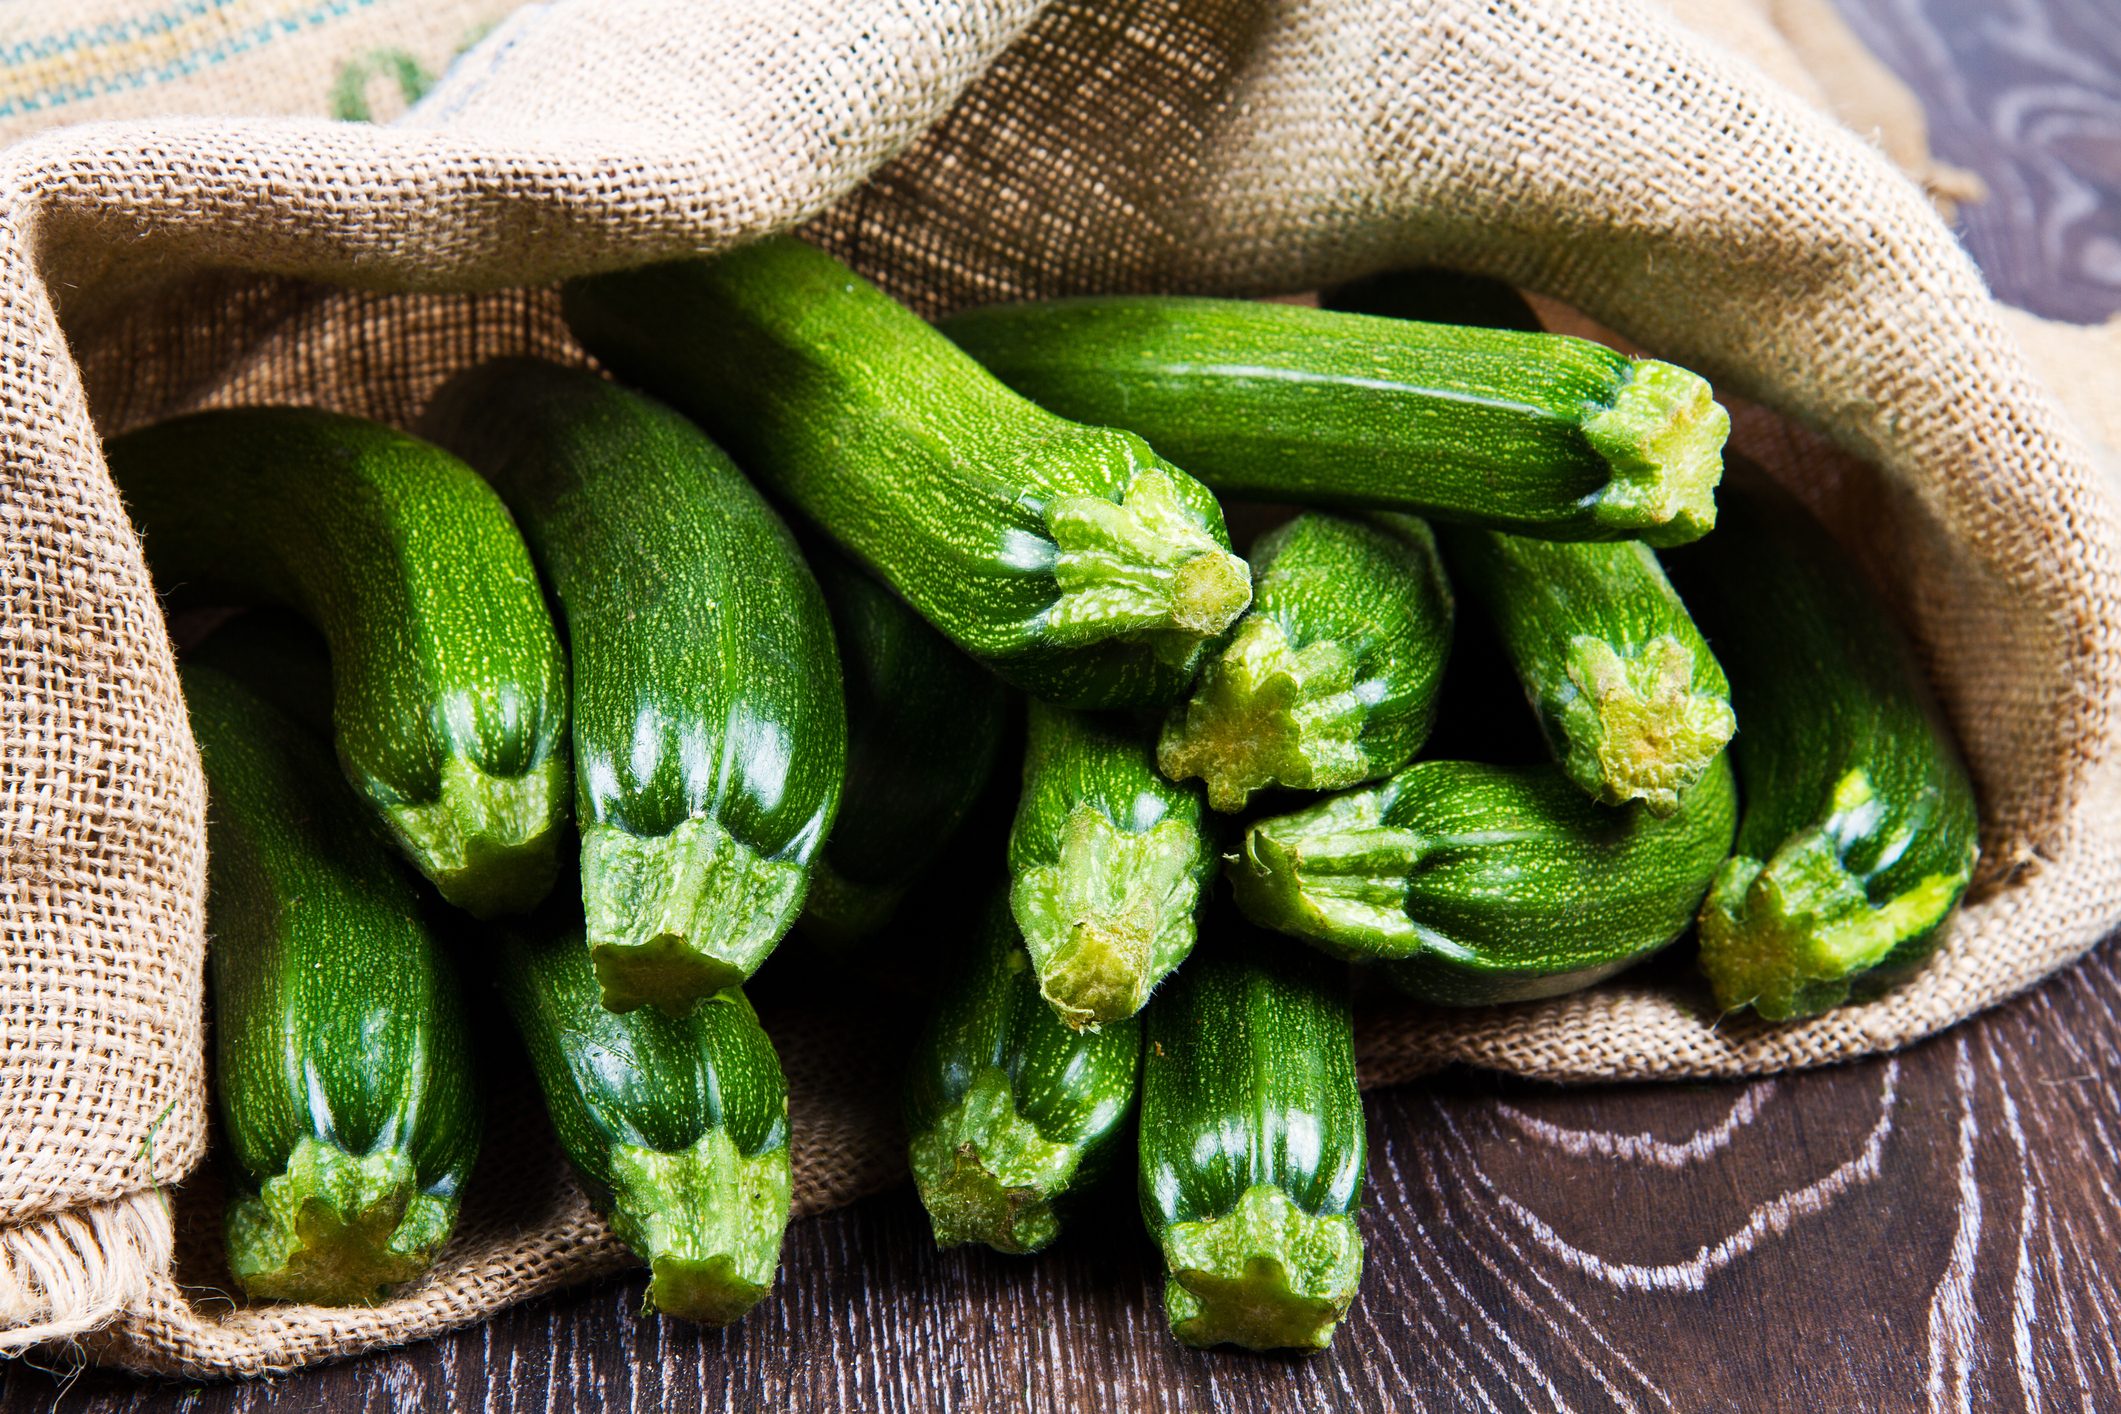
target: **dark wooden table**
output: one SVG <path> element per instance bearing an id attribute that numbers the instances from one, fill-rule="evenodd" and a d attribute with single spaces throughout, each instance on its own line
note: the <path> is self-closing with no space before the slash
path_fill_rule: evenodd
<path id="1" fill-rule="evenodd" d="M 777 1294 L 734 1331 L 711 1333 L 637 1315 L 643 1282 L 612 1280 L 509 1312 L 484 1328 L 275 1382 L 196 1388 L 0 1365 L 0 1409 L 224 1411 L 253 1409 L 558 1411 L 643 1408 L 1138 1409 L 2121 1410 L 2121 952 L 2111 942 L 2087 963 L 1994 1013 L 1897 1057 L 1754 1083 L 1557 1090 L 1462 1073 L 1374 1095 L 1364 1297 L 1328 1354 L 1306 1360 L 1186 1352 L 1165 1335 L 1154 1262 L 1125 1193 L 1116 1190 L 1062 1248 L 1034 1262 L 934 1249 L 909 1188 L 792 1227 Z M 2046 315 L 2092 321 L 2121 308 L 2121 9 L 2108 0 L 1844 0 L 1863 38 L 1925 96 L 1940 156 L 1982 174 L 1993 198 L 1963 213 L 1965 239 L 2003 298 Z"/>

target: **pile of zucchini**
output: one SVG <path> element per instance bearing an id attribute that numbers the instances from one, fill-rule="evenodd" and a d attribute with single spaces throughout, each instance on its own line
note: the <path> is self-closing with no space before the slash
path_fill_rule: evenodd
<path id="1" fill-rule="evenodd" d="M 574 333 L 616 378 L 524 358 L 475 366 L 436 391 L 415 434 L 315 409 L 208 411 L 116 437 L 105 450 L 172 601 L 250 607 L 186 650 L 182 679 L 211 792 L 209 912 L 219 1103 L 235 1185 L 225 1224 L 230 1272 L 252 1298 L 370 1304 L 421 1278 L 449 1238 L 478 1147 L 481 1001 L 458 974 L 490 979 L 585 1192 L 651 1272 L 651 1308 L 714 1324 L 738 1318 L 772 1287 L 792 1196 L 787 1085 L 743 988 L 792 929 L 839 968 L 934 977 L 904 1094 L 910 1165 L 938 1241 L 1033 1253 L 1056 1240 L 1085 1188 L 1132 1160 L 1175 1335 L 1194 1345 L 1321 1349 L 1357 1294 L 1364 1156 L 1350 983 L 1373 977 L 1435 1005 L 1512 1003 L 1584 988 L 1693 933 L 1718 1011 L 1809 1017 L 1906 972 L 1933 948 L 1976 863 L 1973 792 L 1902 638 L 1831 539 L 1764 480 L 1719 488 L 1728 420 L 1699 376 L 1540 329 L 1512 291 L 1459 277 L 1390 276 L 1337 291 L 1323 307 L 1148 296 L 976 309 L 932 327 L 818 249 L 778 237 L 721 257 L 581 279 L 564 291 Z M 1237 554 L 1217 496 L 1302 505 Z M 1009 828 L 971 829 L 995 789 L 1013 794 Z M 963 902 L 909 923 L 912 896 Z M 1487 688 L 1510 673 L 1530 714 Z"/>

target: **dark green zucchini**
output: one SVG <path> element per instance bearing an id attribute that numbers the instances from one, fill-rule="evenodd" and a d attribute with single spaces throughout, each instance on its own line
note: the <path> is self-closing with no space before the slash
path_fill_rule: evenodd
<path id="1" fill-rule="evenodd" d="M 717 993 L 680 1018 L 650 1007 L 619 1014 L 606 1008 L 580 928 L 541 927 L 493 953 L 503 997 L 529 1055 L 557 1135 L 594 1206 L 630 1250 L 650 1267 L 648 1306 L 670 1315 L 718 1326 L 735 1321 L 759 1301 L 772 1286 L 791 1206 L 792 1181 L 786 1084 L 775 1052 L 740 987 Z"/>
<path id="2" fill-rule="evenodd" d="M 202 640 L 183 650 L 182 663 L 201 665 L 227 674 L 268 706 L 316 736 L 328 738 L 332 730 L 332 681 L 328 644 L 312 627 L 290 611 L 261 607 L 242 611 L 217 626 Z"/>
<path id="3" fill-rule="evenodd" d="M 1665 817 L 1722 751 L 1736 727 L 1724 673 L 1650 550 L 1639 542 L 1562 544 L 1455 526 L 1441 536 L 1454 585 L 1481 608 L 1507 651 L 1557 763 L 1592 799 L 1611 806 L 1639 800 L 1653 813 Z"/>
<path id="4" fill-rule="evenodd" d="M 287 605 L 318 626 L 331 645 L 338 758 L 357 791 L 377 809 L 401 847 L 448 900 L 481 916 L 529 908 L 550 888 L 568 810 L 567 665 L 526 550 L 501 501 L 473 471 L 442 450 L 377 423 L 305 408 L 248 408 L 194 414 L 126 434 L 107 444 L 106 455 L 163 588 L 207 583 Z"/>
<path id="5" fill-rule="evenodd" d="M 905 1097 L 911 1168 L 939 1246 L 978 1242 L 1008 1253 L 1035 1252 L 1050 1244 L 1060 1232 L 1056 1204 L 1094 1181 L 1106 1169 L 1133 1108 L 1140 1049 L 1140 1023 L 1131 1017 L 1085 1031 L 1065 1025 L 1043 998 L 1004 896 L 995 896 L 962 969 L 917 1047 Z"/>
<path id="6" fill-rule="evenodd" d="M 830 548 L 812 545 L 809 556 L 831 613 L 845 679 L 848 723 L 847 768 L 838 818 L 815 865 L 801 921 L 807 931 L 829 943 L 844 943 L 871 933 L 891 919 L 907 889 L 949 843 L 989 783 L 1006 724 L 1007 690 L 881 585 Z"/>
<path id="7" fill-rule="evenodd" d="M 1227 870 L 1240 908 L 1252 919 L 1350 960 L 1384 962 L 1390 979 L 1412 994 L 1442 1004 L 1480 1004 L 1553 996 L 1589 985 L 1660 949 L 1683 932 L 1730 848 L 1737 809 L 1731 770 L 1719 756 L 1669 819 L 1659 820 L 1637 805 L 1618 810 L 1596 806 L 1552 766 L 1501 767 L 1460 761 L 1420 761 L 1391 779 L 1252 826 Z"/>
<path id="8" fill-rule="evenodd" d="M 1092 1026 L 1133 1016 L 1194 945 L 1196 904 L 1215 861 L 1199 790 L 1160 775 L 1149 736 L 1127 720 L 1069 711 L 1033 701 L 1029 712 L 1022 794 L 1008 843 L 1012 910 L 1036 969 L 1043 996 L 1071 1026 Z"/>
<path id="9" fill-rule="evenodd" d="M 1255 601 L 1230 640 L 1211 654 L 1189 702 L 1170 711 L 1158 745 L 1158 765 L 1174 781 L 1199 776 L 1216 811 L 1242 811 L 1252 791 L 1272 786 L 1331 791 L 1393 773 L 1413 758 L 1432 724 L 1452 629 L 1452 599 L 1429 527 L 1415 518 L 1381 513 L 1364 521 L 1312 512 L 1262 535 L 1249 552 L 1255 575 Z"/>
<path id="10" fill-rule="evenodd" d="M 1127 432 L 1066 422 L 1011 393 L 923 321 L 829 256 L 790 237 L 772 237 L 709 262 L 684 262 L 571 281 L 563 297 L 570 328 L 601 361 L 698 418 L 771 493 L 794 505 L 965 650 L 1019 688 L 1076 707 L 1168 704 L 1188 688 L 1205 640 L 1223 631 L 1249 602 L 1249 572 L 1231 552 L 1220 509 L 1208 491 Z"/>
<path id="11" fill-rule="evenodd" d="M 479 1123 L 473 1054 L 450 963 L 424 922 L 415 889 L 349 789 L 324 744 L 219 671 L 187 665 L 181 677 L 210 792 L 208 918 L 218 1101 L 237 1188 L 225 1214 L 229 1268 L 249 1296 L 331 1305 L 371 1304 L 426 1271 L 454 1227 L 461 1189 L 477 1152 Z"/>
<path id="12" fill-rule="evenodd" d="M 1899 971 L 1927 957 L 1970 880 L 1978 857 L 1976 801 L 1969 780 L 1908 647 L 1871 589 L 1833 540 L 1794 500 L 1761 477 L 1737 484 L 1728 524 L 1711 545 L 1677 559 L 1673 571 L 1719 647 L 1744 728 L 1732 749 L 1745 801 L 1734 856 L 1719 873 L 1700 914 L 1701 962 L 1721 1007 L 1781 1021 L 1820 1013 L 1847 999 L 1852 981 L 1868 971 Z"/>
<path id="13" fill-rule="evenodd" d="M 619 1011 L 650 1003 L 675 1013 L 751 975 L 794 921 L 840 796 L 846 731 L 837 658 L 824 600 L 784 524 L 718 448 L 676 412 L 588 372 L 530 359 L 500 359 L 462 372 L 434 395 L 421 428 L 482 472 L 512 509 L 565 614 L 572 652 L 581 878 L 589 944 L 607 1006 Z"/>
<path id="14" fill-rule="evenodd" d="M 1641 539 L 1660 545 L 1684 543 L 1710 530 L 1728 420 L 1705 381 L 1686 370 L 1567 336 L 1431 324 L 1278 303 L 1155 296 L 1072 299 L 970 310 L 945 321 L 941 329 L 1012 388 L 1064 416 L 1127 427 L 1222 494 L 1254 499 L 1389 509 L 1553 539 Z"/>
<path id="15" fill-rule="evenodd" d="M 1324 1349 L 1357 1293 L 1363 1247 L 1355 1218 L 1364 1179 L 1365 1139 L 1344 970 L 1316 956 L 1235 928 L 1217 936 L 1150 1004 L 1144 1025 L 1139 1156 L 1140 1198 L 1144 1219 L 1165 1260 L 1165 1309 L 1174 1334 L 1192 1346 L 1232 1343 L 1255 1349 Z"/>

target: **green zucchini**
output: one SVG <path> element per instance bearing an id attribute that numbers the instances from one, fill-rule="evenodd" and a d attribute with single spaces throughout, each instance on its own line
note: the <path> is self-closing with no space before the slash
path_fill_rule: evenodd
<path id="1" fill-rule="evenodd" d="M 238 1190 L 227 1207 L 225 1233 L 230 1270 L 249 1296 L 331 1305 L 371 1304 L 426 1271 L 454 1228 L 460 1192 L 477 1153 L 479 1124 L 473 1053 L 450 962 L 430 932 L 413 886 L 335 767 L 327 746 L 219 671 L 188 664 L 181 677 L 210 792 L 208 917 L 219 1108 Z"/>
<path id="2" fill-rule="evenodd" d="M 355 788 L 379 813 L 401 848 L 449 901 L 482 916 L 528 909 L 550 889 L 568 811 L 567 665 L 526 550 L 500 499 L 469 468 L 440 449 L 380 424 L 307 408 L 247 408 L 194 414 L 124 434 L 105 449 L 161 586 L 211 583 L 292 607 L 320 629 L 330 644 L 338 759 Z"/>
<path id="3" fill-rule="evenodd" d="M 1189 702 L 1170 711 L 1158 745 L 1158 765 L 1174 781 L 1199 776 L 1216 811 L 1239 812 L 1254 790 L 1273 786 L 1331 791 L 1390 774 L 1412 760 L 1432 724 L 1452 629 L 1452 599 L 1429 527 L 1416 518 L 1380 513 L 1364 521 L 1312 512 L 1262 535 L 1249 552 L 1255 575 L 1255 601 L 1229 641 L 1212 653 Z"/>
<path id="4" fill-rule="evenodd" d="M 1564 544 L 1456 526 L 1441 536 L 1453 583 L 1485 611 L 1516 670 L 1555 759 L 1571 780 L 1595 800 L 1611 806 L 1639 800 L 1654 814 L 1666 817 L 1724 749 L 1736 727 L 1725 674 L 1650 550 L 1639 542 Z"/>
<path id="5" fill-rule="evenodd" d="M 1733 856 L 1718 875 L 1700 914 L 1700 958 L 1721 1007 L 1780 1021 L 1819 1013 L 1843 1002 L 1862 973 L 1892 973 L 1926 958 L 1969 883 L 1979 854 L 1974 791 L 1905 641 L 1868 585 L 1832 539 L 1795 501 L 1763 479 L 1739 485 L 1728 524 L 1712 546 L 1676 559 L 1673 571 L 1717 642 L 1744 726 L 1733 750 L 1745 804 Z"/>
<path id="6" fill-rule="evenodd" d="M 1215 939 L 1151 1003 L 1145 1020 L 1141 1088 L 1139 1166 L 1141 1211 L 1166 1265 L 1165 1306 L 1172 1331 L 1190 1346 L 1232 1343 L 1254 1349 L 1324 1349 L 1357 1293 L 1363 1248 L 1355 1217 L 1365 1175 L 1365 1137 L 1344 971 L 1321 958 L 1237 929 Z"/>
<path id="7" fill-rule="evenodd" d="M 1667 820 L 1634 806 L 1616 811 L 1593 804 L 1552 765 L 1506 767 L 1459 761 L 1421 761 L 1385 782 L 1329 799 L 1301 812 L 1254 823 L 1227 870 L 1239 908 L 1252 919 L 1350 960 L 1382 962 L 1390 979 L 1412 995 L 1443 1004 L 1480 1004 L 1555 996 L 1599 981 L 1669 943 L 1683 932 L 1730 848 L 1737 806 L 1730 766 L 1719 756 Z"/>
<path id="8" fill-rule="evenodd" d="M 839 815 L 817 861 L 801 919 L 806 930 L 830 943 L 844 943 L 871 933 L 889 921 L 908 888 L 951 840 L 987 786 L 1002 745 L 1008 695 L 1001 682 L 960 652 L 874 579 L 829 548 L 814 545 L 809 556 L 832 616 L 845 678 L 848 723 L 847 766 Z"/>
<path id="9" fill-rule="evenodd" d="M 651 1269 L 647 1306 L 673 1316 L 717 1326 L 735 1321 L 759 1301 L 773 1284 L 792 1199 L 787 1090 L 775 1051 L 740 987 L 727 988 L 678 1018 L 651 1007 L 618 1014 L 602 1005 L 599 983 L 580 927 L 542 928 L 495 951 L 500 990 L 531 1061 L 555 1131 L 592 1204 L 623 1243 Z"/>
<path id="10" fill-rule="evenodd" d="M 697 417 L 772 494 L 794 505 L 962 648 L 1031 694 L 1076 707 L 1168 704 L 1188 688 L 1205 640 L 1225 630 L 1250 600 L 1248 567 L 1233 554 L 1215 498 L 1128 432 L 1067 422 L 1014 395 L 916 316 L 826 254 L 792 238 L 777 236 L 708 262 L 685 262 L 571 281 L 563 298 L 573 333 L 603 362 Z"/>
<path id="11" fill-rule="evenodd" d="M 676 412 L 588 372 L 530 359 L 504 359 L 465 370 L 434 395 L 421 427 L 481 471 L 509 504 L 566 616 L 574 669 L 573 737 L 586 933 L 607 1006 L 620 1011 L 651 1003 L 674 1013 L 750 976 L 792 924 L 802 905 L 813 859 L 836 813 L 845 761 L 845 716 L 829 619 L 818 587 L 781 520 L 713 443 Z"/>
<path id="12" fill-rule="evenodd" d="M 1009 839 L 1010 903 L 1048 1002 L 1071 1026 L 1092 1026 L 1133 1016 L 1194 946 L 1196 904 L 1216 860 L 1199 791 L 1159 774 L 1150 737 L 1128 721 L 1080 713 L 1034 701 L 1029 711 L 1022 794 Z"/>
<path id="13" fill-rule="evenodd" d="M 1543 325 L 1524 297 L 1506 282 L 1441 268 L 1428 267 L 1384 272 L 1359 279 L 1325 292 L 1319 303 L 1325 308 L 1441 324 L 1540 332 Z"/>
<path id="14" fill-rule="evenodd" d="M 1126 426 L 1222 494 L 1254 499 L 1389 509 L 1553 539 L 1641 539 L 1660 545 L 1684 543 L 1711 529 L 1728 416 L 1695 373 L 1567 336 L 1429 324 L 1277 303 L 1156 296 L 1072 299 L 970 310 L 945 321 L 941 329 L 1011 387 L 1066 417 Z"/>
<path id="15" fill-rule="evenodd" d="M 977 1241 L 1009 1254 L 1039 1251 L 1059 1235 L 1058 1202 L 1093 1182 L 1108 1166 L 1134 1102 L 1140 1047 L 1140 1023 L 1130 1016 L 1093 1031 L 1068 1027 L 1041 997 L 1035 974 L 1003 896 L 997 895 L 982 921 L 971 954 L 918 1045 L 905 1096 L 911 1167 L 938 1244 L 947 1247 Z"/>

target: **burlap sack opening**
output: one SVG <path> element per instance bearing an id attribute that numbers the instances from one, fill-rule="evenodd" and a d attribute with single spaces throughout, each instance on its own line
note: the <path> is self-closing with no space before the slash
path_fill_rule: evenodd
<path id="1" fill-rule="evenodd" d="M 2116 524 L 2084 443 L 2048 396 L 1924 194 L 1873 150 L 1738 60 L 1624 0 L 979 4 L 938 9 L 910 0 L 780 6 L 560 0 L 511 19 L 396 128 L 208 119 L 62 129 L 0 151 L 0 521 L 8 612 L 0 627 L 0 1027 L 0 1343 L 81 1335 L 97 1358 L 176 1373 L 262 1372 L 434 1333 L 620 1260 L 534 1126 L 504 1103 L 460 1237 L 429 1281 L 377 1310 L 234 1309 L 182 1283 L 211 1278 L 211 1179 L 188 1186 L 175 1220 L 159 1191 L 198 1167 L 208 1131 L 200 1015 L 203 793 L 156 601 L 97 452 L 98 435 L 201 404 L 292 399 L 406 422 L 438 381 L 469 360 L 521 349 L 572 358 L 548 286 L 564 274 L 709 249 L 797 222 L 928 312 L 995 297 L 1087 290 L 1294 291 L 1390 264 L 1433 261 L 1492 273 L 1554 296 L 1796 422 L 1748 409 L 1737 440 L 1799 486 L 1869 560 L 1920 642 L 1984 796 L 1984 883 L 1936 964 L 1896 993 L 1800 1027 L 1720 1023 L 1676 968 L 1543 1005 L 1448 1015 L 1395 1007 L 1364 1018 L 1365 1081 L 1385 1084 L 1455 1061 L 1559 1079 L 1727 1074 L 1822 1063 L 1908 1042 L 2001 999 L 2075 956 L 2121 918 L 2121 794 L 2114 787 Z M 899 1160 L 863 1030 L 844 1016 L 804 1010 L 772 1018 L 795 1089 L 799 1208 L 826 1207 L 893 1180 Z"/>

